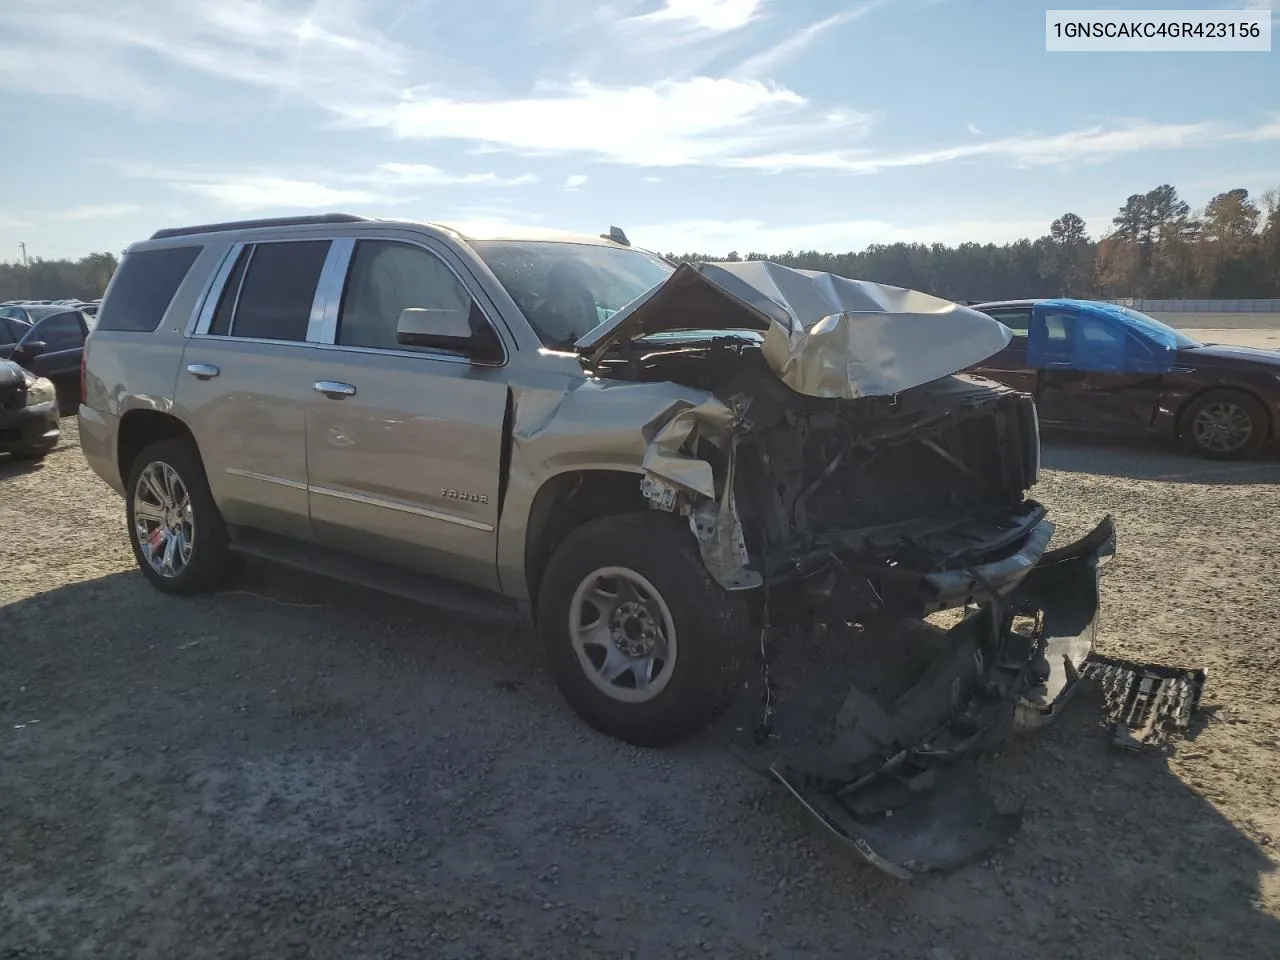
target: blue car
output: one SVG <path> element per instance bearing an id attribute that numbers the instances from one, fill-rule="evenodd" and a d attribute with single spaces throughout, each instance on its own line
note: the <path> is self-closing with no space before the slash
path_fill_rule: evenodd
<path id="1" fill-rule="evenodd" d="M 1253 456 L 1276 436 L 1280 415 L 1280 352 L 1240 346 L 1205 344 L 1147 314 L 1110 303 L 1069 299 L 995 301 L 971 305 L 1005 324 L 1014 334 L 1008 346 L 970 370 L 1034 396 L 1041 423 L 1098 431 L 1179 438 L 1198 454 L 1217 459 L 1241 459 Z"/>

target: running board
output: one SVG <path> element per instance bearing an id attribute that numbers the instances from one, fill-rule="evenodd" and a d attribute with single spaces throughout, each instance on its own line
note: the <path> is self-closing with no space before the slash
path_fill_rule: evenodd
<path id="1" fill-rule="evenodd" d="M 393 595 L 467 617 L 493 621 L 519 620 L 525 613 L 518 604 L 500 595 L 478 588 L 458 584 L 426 574 L 335 551 L 329 548 L 259 531 L 233 526 L 230 531 L 230 548 L 238 553 L 305 572 Z"/>

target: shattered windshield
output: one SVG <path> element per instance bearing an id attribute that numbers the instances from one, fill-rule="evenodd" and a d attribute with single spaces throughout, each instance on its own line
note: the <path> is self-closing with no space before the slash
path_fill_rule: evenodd
<path id="1" fill-rule="evenodd" d="M 484 241 L 471 244 L 524 314 L 545 346 L 565 349 L 637 297 L 664 281 L 674 268 L 653 254 L 641 250 L 559 241 Z"/>

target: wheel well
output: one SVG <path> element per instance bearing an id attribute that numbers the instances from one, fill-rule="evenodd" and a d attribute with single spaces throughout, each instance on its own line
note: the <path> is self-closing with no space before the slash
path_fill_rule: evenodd
<path id="1" fill-rule="evenodd" d="M 194 438 L 187 426 L 180 420 L 170 415 L 151 410 L 135 410 L 125 414 L 120 425 L 117 442 L 117 465 L 123 485 L 128 483 L 130 469 L 135 459 L 145 447 L 154 442 L 169 439 L 182 439 L 190 441 L 194 447 Z"/>
<path id="2" fill-rule="evenodd" d="M 560 474 L 545 482 L 535 496 L 530 512 L 525 551 L 525 570 L 530 596 L 536 604 L 542 573 L 554 552 L 573 530 L 587 522 L 601 517 L 645 510 L 647 503 L 640 490 L 640 474 L 611 470 L 582 470 Z"/>
<path id="3" fill-rule="evenodd" d="M 1187 398 L 1178 409 L 1175 422 L 1176 426 L 1176 434 L 1179 438 L 1183 435 L 1184 419 L 1193 404 L 1207 394 L 1221 392 L 1233 392 L 1242 394 L 1249 397 L 1259 404 L 1263 410 L 1266 418 L 1267 440 L 1276 439 L 1276 425 L 1272 411 L 1262 396 L 1251 388 L 1229 384 L 1219 384 L 1203 388 Z"/>

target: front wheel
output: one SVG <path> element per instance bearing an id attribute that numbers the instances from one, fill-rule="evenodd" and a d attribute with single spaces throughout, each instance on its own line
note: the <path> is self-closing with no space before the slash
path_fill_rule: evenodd
<path id="1" fill-rule="evenodd" d="M 221 585 L 235 569 L 235 557 L 230 551 L 227 527 L 213 499 L 199 455 L 191 443 L 181 440 L 162 440 L 143 449 L 130 468 L 127 489 L 126 512 L 131 544 L 140 570 L 155 587 L 169 594 L 189 594 L 209 591 Z"/>
<path id="2" fill-rule="evenodd" d="M 574 710 L 596 730 L 639 746 L 663 746 L 680 741 L 702 729 L 727 706 L 740 684 L 751 641 L 746 604 L 740 595 L 723 590 L 706 571 L 692 533 L 671 515 L 637 513 L 594 519 L 573 532 L 552 556 L 539 589 L 537 624 L 555 683 Z"/>
<path id="3" fill-rule="evenodd" d="M 1187 409 L 1183 418 L 1182 437 L 1193 451 L 1213 459 L 1245 459 L 1257 453 L 1267 439 L 1268 420 L 1265 408 L 1251 395 L 1234 390 L 1212 390 L 1195 399 Z"/>

